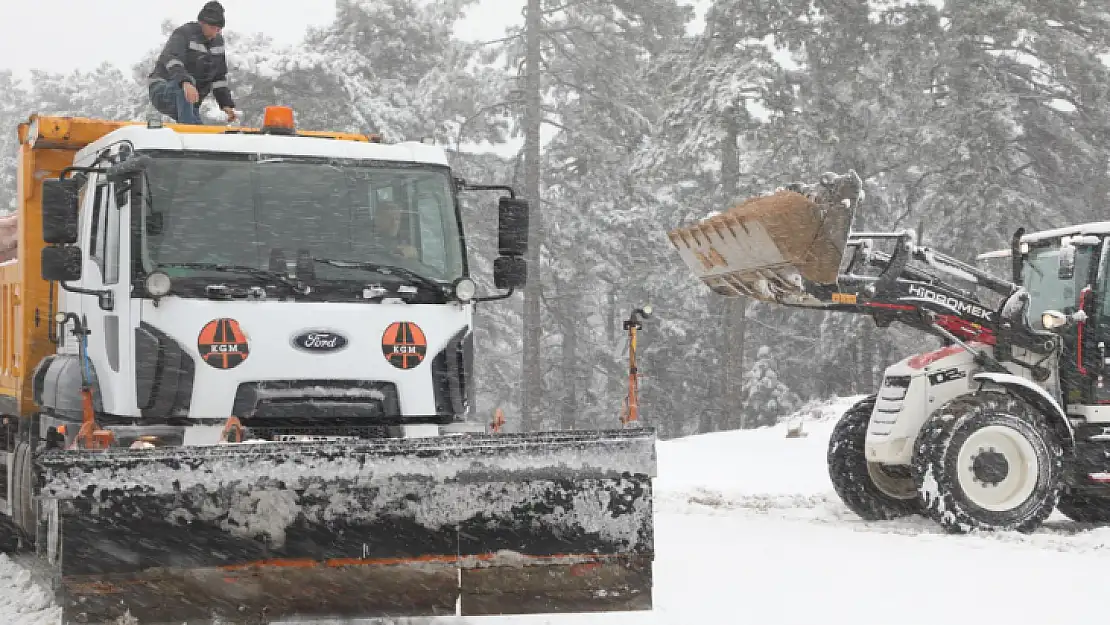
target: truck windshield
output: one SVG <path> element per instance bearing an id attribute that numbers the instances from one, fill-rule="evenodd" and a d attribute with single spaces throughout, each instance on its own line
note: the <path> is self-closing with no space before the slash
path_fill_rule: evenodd
<path id="1" fill-rule="evenodd" d="M 145 174 L 143 220 L 143 267 L 148 272 L 161 265 L 200 263 L 285 271 L 285 262 L 306 254 L 314 258 L 398 266 L 435 281 L 449 282 L 463 275 L 464 262 L 451 179 L 447 168 L 402 166 L 395 167 L 346 161 L 272 158 L 255 159 L 156 155 Z M 315 263 L 316 278 L 367 282 L 376 277 L 357 267 Z"/>
<path id="2" fill-rule="evenodd" d="M 1039 247 L 1031 250 L 1024 264 L 1023 271 L 1024 286 L 1030 292 L 1030 305 L 1027 313 L 1028 321 L 1033 328 L 1039 330 L 1045 329 L 1041 323 L 1041 314 L 1049 309 L 1067 313 L 1077 311 L 1079 290 L 1087 284 L 1091 265 L 1092 256 L 1091 247 L 1077 247 L 1074 278 L 1065 281 L 1058 277 L 1059 247 Z"/>

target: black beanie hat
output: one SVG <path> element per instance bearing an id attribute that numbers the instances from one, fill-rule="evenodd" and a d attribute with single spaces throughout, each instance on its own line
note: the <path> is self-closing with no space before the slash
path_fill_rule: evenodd
<path id="1" fill-rule="evenodd" d="M 225 27 L 224 7 L 217 1 L 214 0 L 206 3 L 198 15 L 197 21 L 202 22 L 221 27 Z"/>

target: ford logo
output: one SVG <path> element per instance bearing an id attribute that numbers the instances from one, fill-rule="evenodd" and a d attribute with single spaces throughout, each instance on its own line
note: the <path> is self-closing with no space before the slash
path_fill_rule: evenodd
<path id="1" fill-rule="evenodd" d="M 312 330 L 297 335 L 292 339 L 293 346 L 304 351 L 331 352 L 341 350 L 347 346 L 348 340 L 343 335 L 333 332 L 322 330 Z"/>

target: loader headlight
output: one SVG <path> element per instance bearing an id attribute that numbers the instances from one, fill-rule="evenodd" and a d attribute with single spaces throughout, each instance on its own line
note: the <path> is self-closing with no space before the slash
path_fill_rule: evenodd
<path id="1" fill-rule="evenodd" d="M 1041 319 L 1041 323 L 1044 328 L 1048 330 L 1053 330 L 1067 325 L 1068 321 L 1068 317 L 1062 313 L 1054 310 L 1050 310 L 1042 313 Z"/>
<path id="2" fill-rule="evenodd" d="M 172 282 L 169 275 L 161 271 L 154 271 L 147 276 L 145 282 L 146 291 L 152 296 L 158 298 L 165 296 L 170 292 L 172 286 Z"/>
<path id="3" fill-rule="evenodd" d="M 453 289 L 456 297 L 464 303 L 467 303 L 474 299 L 476 292 L 476 286 L 474 282 L 468 278 L 463 277 L 457 280 L 454 285 Z"/>

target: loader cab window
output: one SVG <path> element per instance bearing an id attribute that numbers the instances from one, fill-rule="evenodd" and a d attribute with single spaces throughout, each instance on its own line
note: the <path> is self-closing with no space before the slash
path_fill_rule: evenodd
<path id="1" fill-rule="evenodd" d="M 1031 297 L 1027 317 L 1031 327 L 1037 330 L 1045 330 L 1041 323 L 1041 314 L 1045 311 L 1052 309 L 1067 313 L 1075 312 L 1078 307 L 1078 296 L 1081 289 L 1089 283 L 1094 251 L 1092 247 L 1079 247 L 1077 251 L 1074 278 L 1062 281 L 1057 274 L 1058 268 L 1059 246 L 1039 246 L 1031 249 L 1025 261 L 1023 271 L 1025 286 Z"/>
<path id="2" fill-rule="evenodd" d="M 1099 246 L 1101 257 L 1097 291 L 1098 302 L 1098 306 L 1096 323 L 1102 328 L 1105 334 L 1105 328 L 1110 327 L 1110 236 L 1103 239 L 1102 245 Z"/>

